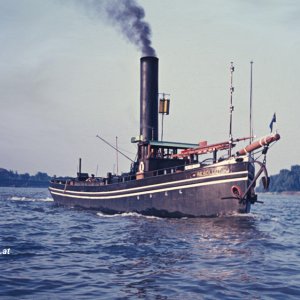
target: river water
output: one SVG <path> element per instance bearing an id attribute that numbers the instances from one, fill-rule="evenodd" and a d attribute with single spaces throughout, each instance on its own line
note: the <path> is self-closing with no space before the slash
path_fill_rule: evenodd
<path id="1" fill-rule="evenodd" d="M 300 299 L 300 196 L 259 195 L 264 204 L 255 204 L 250 214 L 216 218 L 176 219 L 164 219 L 131 214 L 108 216 L 94 212 L 58 207 L 53 202 L 47 189 L 13 188 L 0 188 L 0 299 L 7 299 L 194 299 Z"/>

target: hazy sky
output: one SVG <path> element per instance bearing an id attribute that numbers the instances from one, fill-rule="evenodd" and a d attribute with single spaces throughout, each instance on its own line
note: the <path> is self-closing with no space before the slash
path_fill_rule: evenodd
<path id="1" fill-rule="evenodd" d="M 96 137 L 97 133 L 114 144 L 117 135 L 119 144 L 126 154 L 134 158 L 136 149 L 130 142 L 130 138 L 139 134 L 139 60 L 142 54 L 134 45 L 130 44 L 101 12 L 101 1 L 91 0 L 0 0 L 0 88 L 1 92 L 0 129 L 0 167 L 34 174 L 38 171 L 44 171 L 51 175 L 76 175 L 79 156 L 83 159 L 83 171 L 102 175 L 116 167 L 115 153 Z M 277 113 L 277 127 L 282 138 L 270 151 L 268 157 L 269 172 L 273 174 L 294 164 L 300 164 L 300 141 L 299 137 L 300 93 L 299 75 L 300 65 L 300 1 L 296 0 L 137 0 L 145 10 L 146 18 L 152 28 L 152 44 L 160 60 L 159 91 L 171 94 L 171 114 L 165 118 L 164 139 L 172 141 L 197 142 L 204 139 L 211 143 L 228 140 L 230 65 L 233 60 L 236 70 L 234 74 L 234 113 L 233 128 L 234 138 L 249 135 L 249 96 L 250 60 L 254 61 L 253 74 L 254 132 L 258 137 L 269 133 L 269 126 L 273 113 Z M 120 157 L 121 170 L 128 171 L 130 162 Z"/>

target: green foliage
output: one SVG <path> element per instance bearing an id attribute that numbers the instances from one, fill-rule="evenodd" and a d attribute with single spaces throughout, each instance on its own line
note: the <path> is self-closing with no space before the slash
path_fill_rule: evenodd
<path id="1" fill-rule="evenodd" d="M 47 173 L 38 172 L 36 175 L 31 175 L 27 173 L 23 174 L 18 174 L 18 172 L 10 170 L 10 171 L 7 170 L 3 168 L 0 168 L 0 186 L 43 186 L 47 187 L 49 182 L 51 178 Z"/>
<path id="2" fill-rule="evenodd" d="M 286 169 L 281 170 L 277 175 L 270 176 L 270 185 L 268 191 L 269 192 L 293 192 L 300 191 L 300 167 L 299 165 L 296 165 L 292 166 L 290 171 Z M 266 192 L 263 188 L 262 183 L 260 183 L 260 185 L 257 189 L 258 192 Z"/>
<path id="3" fill-rule="evenodd" d="M 49 181 L 50 179 L 50 178 L 47 174 L 47 173 L 38 172 L 35 176 L 32 176 L 33 181 L 34 180 L 41 181 Z"/>

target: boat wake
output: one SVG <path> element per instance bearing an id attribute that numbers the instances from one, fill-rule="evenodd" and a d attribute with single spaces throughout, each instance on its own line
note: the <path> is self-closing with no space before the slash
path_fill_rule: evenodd
<path id="1" fill-rule="evenodd" d="M 117 214 L 106 214 L 98 211 L 97 216 L 105 218 L 123 217 L 127 217 L 125 218 L 131 217 L 138 218 L 155 219 L 161 219 L 161 218 L 153 216 L 149 216 L 140 214 L 135 212 L 129 212 Z"/>
<path id="2" fill-rule="evenodd" d="M 49 197 L 43 198 L 33 198 L 27 197 L 21 196 L 23 197 L 15 196 L 11 196 L 8 200 L 14 201 L 37 202 L 51 202 L 55 201 L 53 199 Z"/>
<path id="3" fill-rule="evenodd" d="M 246 213 L 241 213 L 235 212 L 231 214 L 226 217 L 237 217 L 252 218 L 257 218 L 257 214 L 253 213 L 254 212 Z"/>

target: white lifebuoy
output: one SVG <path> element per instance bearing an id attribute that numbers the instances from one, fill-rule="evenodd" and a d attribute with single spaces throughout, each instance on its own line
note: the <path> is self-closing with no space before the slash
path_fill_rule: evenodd
<path id="1" fill-rule="evenodd" d="M 144 163 L 142 160 L 139 165 L 139 172 L 144 172 Z"/>

